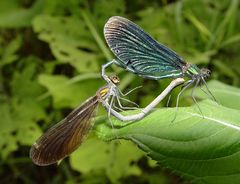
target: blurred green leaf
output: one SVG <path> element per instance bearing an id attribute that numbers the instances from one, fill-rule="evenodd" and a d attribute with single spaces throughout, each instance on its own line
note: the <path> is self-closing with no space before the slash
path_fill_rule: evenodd
<path id="1" fill-rule="evenodd" d="M 75 67 L 77 71 L 82 72 L 99 71 L 97 60 L 101 57 L 96 52 L 98 49 L 94 41 L 89 33 L 86 29 L 86 25 L 82 20 L 75 17 L 57 17 L 45 15 L 41 15 L 34 19 L 33 24 L 35 32 L 39 33 L 39 38 L 49 43 L 50 46 L 54 55 L 59 61 L 68 63 Z"/>
<path id="2" fill-rule="evenodd" d="M 102 31 L 102 29 L 107 19 L 108 20 L 111 16 L 116 15 L 120 16 L 124 15 L 125 7 L 125 1 L 121 0 L 114 0 L 110 1 L 106 0 L 99 0 L 98 2 L 94 4 L 93 15 L 98 26 Z M 101 19 L 98 19 L 98 17 L 101 17 Z"/>
<path id="3" fill-rule="evenodd" d="M 101 169 L 105 170 L 107 175 L 113 183 L 116 183 L 118 179 L 131 175 L 141 175 L 141 170 L 137 166 L 135 162 L 143 156 L 143 152 L 137 149 L 136 146 L 129 142 L 121 141 L 120 144 L 116 144 L 116 142 L 106 143 L 97 139 L 92 137 L 85 142 L 79 149 L 70 156 L 70 161 L 73 168 L 83 173 L 87 173 L 91 171 Z"/>
<path id="4" fill-rule="evenodd" d="M 188 57 L 186 57 L 186 60 L 194 64 L 198 64 L 202 63 L 206 64 L 210 62 L 212 58 L 216 53 L 216 51 L 215 50 L 211 50 L 204 52 L 199 52 L 198 50 L 192 49 L 188 49 L 192 52 L 192 56 Z"/>
<path id="5" fill-rule="evenodd" d="M 42 87 L 37 83 L 36 78 L 36 71 L 38 70 L 37 65 L 38 59 L 34 57 L 29 57 L 22 60 L 20 60 L 19 65 L 22 63 L 23 63 L 23 69 L 20 71 L 15 71 L 13 77 L 13 78 L 10 83 L 12 92 L 12 94 L 20 99 L 36 98 L 44 91 L 43 87 Z"/>
<path id="6" fill-rule="evenodd" d="M 189 13 L 185 13 L 186 18 L 194 25 L 199 32 L 202 37 L 203 37 L 204 41 L 208 41 L 207 40 L 211 35 L 210 29 L 209 31 L 208 28 L 193 15 L 194 14 Z"/>
<path id="7" fill-rule="evenodd" d="M 224 74 L 226 76 L 230 77 L 234 79 L 238 77 L 237 76 L 235 72 L 232 68 L 228 67 L 228 63 L 226 62 L 225 62 L 218 60 L 214 60 L 214 63 L 217 69 L 221 71 L 223 75 Z"/>
<path id="8" fill-rule="evenodd" d="M 40 75 L 39 76 L 39 83 L 46 87 L 53 98 L 54 106 L 57 108 L 66 107 L 70 107 L 74 108 L 78 106 L 79 104 L 87 99 L 91 96 L 95 95 L 96 92 L 100 86 L 96 83 L 95 79 L 82 81 L 81 83 L 72 83 L 70 79 L 61 75 L 56 75 L 54 76 L 46 74 L 42 74 Z M 104 82 L 102 81 L 101 80 L 100 84 Z"/>
<path id="9" fill-rule="evenodd" d="M 12 117 L 9 106 L 5 104 L 2 104 L 0 107 L 0 113 L 1 119 L 0 126 L 1 124 L 0 136 L 3 138 L 4 136 L 4 139 L 1 139 L 0 140 L 1 158 L 5 160 L 8 155 L 8 154 L 16 150 L 17 150 L 18 146 L 17 145 L 17 141 L 14 135 L 14 133 L 16 130 L 15 126 L 13 126 L 14 121 L 12 121 Z"/>
<path id="10" fill-rule="evenodd" d="M 239 0 L 233 0 L 229 1 L 225 1 L 229 3 L 228 8 L 223 18 L 218 24 L 211 37 L 209 43 L 208 41 L 207 49 L 211 49 L 213 47 L 219 47 L 223 41 L 224 44 L 224 40 L 228 38 L 232 33 L 232 31 L 228 28 L 231 28 L 230 24 L 231 25 L 235 24 L 235 18 L 238 10 Z"/>
<path id="11" fill-rule="evenodd" d="M 233 35 L 233 36 L 229 38 L 225 41 L 222 43 L 221 47 L 225 47 L 232 44 L 236 43 L 240 43 L 240 34 L 235 34 L 237 35 Z"/>
<path id="12" fill-rule="evenodd" d="M 28 98 L 30 99 L 26 99 L 22 102 L 16 101 L 15 100 L 13 105 L 14 109 L 14 110 L 11 114 L 13 117 L 11 121 L 12 121 L 12 125 L 16 130 L 16 134 L 15 136 L 17 141 L 22 145 L 32 145 L 35 140 L 42 134 L 42 132 L 38 125 L 37 126 L 36 121 L 41 119 L 45 119 L 46 115 L 42 108 L 36 100 L 37 99 Z"/>
<path id="13" fill-rule="evenodd" d="M 21 36 L 19 36 L 15 38 L 8 43 L 9 44 L 5 46 L 5 47 L 0 50 L 0 55 L 1 59 L 0 66 L 2 67 L 7 64 L 9 64 L 17 60 L 19 57 L 16 53 L 16 51 L 20 48 L 22 43 L 22 39 Z"/>
<path id="14" fill-rule="evenodd" d="M 45 1 L 41 0 L 37 0 L 31 7 L 27 8 L 26 9 L 22 3 L 21 5 L 21 1 L 17 1 L 11 0 L 13 1 L 0 1 L 0 27 L 11 28 L 27 27 L 31 25 L 31 22 L 34 17 L 41 12 L 42 9 L 44 4 L 43 2 Z"/>
<path id="15" fill-rule="evenodd" d="M 0 114 L 1 118 L 0 125 L 1 127 L 0 132 L 0 136 L 5 137 L 0 142 L 0 147 L 2 151 L 0 153 L 2 158 L 6 159 L 8 155 L 12 152 L 17 150 L 20 145 L 31 145 L 42 132 L 38 125 L 37 126 L 36 121 L 45 119 L 46 115 L 43 109 L 44 105 L 37 100 L 37 96 L 43 92 L 43 88 L 37 83 L 35 78 L 36 66 L 36 62 L 31 62 L 36 60 L 36 58 L 30 57 L 21 61 L 22 65 L 24 66 L 22 70 L 16 70 L 10 83 L 11 94 L 11 98 L 7 96 L 6 100 L 2 102 L 0 109 Z"/>
<path id="16" fill-rule="evenodd" d="M 105 125 L 102 125 L 98 127 L 100 137 L 105 140 L 115 139 L 116 137 L 131 140 L 147 153 L 152 158 L 157 161 L 163 166 L 170 169 L 174 172 L 188 179 L 193 183 L 206 183 L 211 184 L 220 183 L 235 183 L 235 181 L 240 179 L 239 165 L 240 155 L 239 153 L 240 125 L 239 121 L 240 115 L 239 111 L 221 106 L 209 101 L 200 102 L 199 105 L 204 114 L 204 118 L 199 113 L 196 106 L 178 109 L 176 121 L 172 122 L 175 112 L 175 108 L 161 109 L 157 110 L 138 122 L 113 130 Z M 117 120 L 114 120 L 113 123 L 121 123 Z"/>

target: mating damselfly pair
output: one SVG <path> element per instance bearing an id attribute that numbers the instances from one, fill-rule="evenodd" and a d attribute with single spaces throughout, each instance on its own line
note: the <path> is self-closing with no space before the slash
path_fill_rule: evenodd
<path id="1" fill-rule="evenodd" d="M 51 128 L 34 143 L 30 151 L 30 156 L 34 163 L 38 165 L 49 165 L 57 162 L 70 154 L 79 147 L 88 134 L 93 125 L 91 120 L 99 103 L 101 103 L 106 109 L 109 115 L 111 114 L 122 121 L 132 122 L 142 118 L 147 114 L 164 98 L 170 93 L 172 89 L 183 83 L 183 87 L 177 98 L 177 107 L 179 98 L 183 91 L 192 84 L 195 83 L 192 93 L 193 93 L 198 84 L 202 83 L 206 85 L 208 94 L 214 99 L 215 99 L 206 84 L 205 78 L 209 77 L 211 71 L 205 68 L 200 69 L 195 65 L 188 64 L 179 56 L 175 52 L 163 45 L 157 42 L 137 25 L 127 19 L 116 16 L 109 19 L 105 25 L 104 30 L 104 35 L 108 45 L 117 58 L 107 63 L 102 66 L 102 78 L 107 81 L 107 85 L 99 89 L 93 97 L 91 97 L 80 106 L 73 111 L 64 119 Z M 124 110 L 119 100 L 123 95 L 119 90 L 117 86 L 119 79 L 116 77 L 108 77 L 105 73 L 105 69 L 113 63 L 125 68 L 125 69 L 142 77 L 156 80 L 166 78 L 175 78 L 164 91 L 146 107 L 137 114 L 126 116 L 119 113 L 113 106 L 113 102 L 115 99 Z M 186 83 L 183 77 L 191 78 Z M 194 101 L 196 101 L 193 95 L 192 96 Z M 124 126 L 129 123 L 123 123 Z"/>

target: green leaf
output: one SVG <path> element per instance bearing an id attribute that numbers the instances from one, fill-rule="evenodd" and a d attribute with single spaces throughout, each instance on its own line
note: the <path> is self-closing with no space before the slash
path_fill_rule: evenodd
<path id="1" fill-rule="evenodd" d="M 88 31 L 86 31 L 85 25 L 83 21 L 78 18 L 74 17 L 55 17 L 47 15 L 41 15 L 34 19 L 33 23 L 34 31 L 38 33 L 40 39 L 45 41 L 49 43 L 51 49 L 54 55 L 59 61 L 71 64 L 74 67 L 80 72 L 99 71 L 99 69 L 97 61 L 100 57 L 98 53 L 97 54 L 98 49 L 95 42 L 92 38 Z"/>
<path id="2" fill-rule="evenodd" d="M 51 95 L 52 95 L 54 103 L 54 106 L 58 108 L 65 107 L 70 107 L 74 108 L 78 106 L 79 104 L 87 99 L 91 96 L 95 95 L 96 92 L 99 87 L 99 83 L 98 85 L 95 80 L 89 80 L 81 81 L 81 83 L 72 83 L 71 80 L 64 76 L 58 75 L 53 76 L 51 75 L 46 74 L 43 74 L 39 75 L 39 83 L 46 87 Z M 100 84 L 103 82 L 99 82 Z"/>
<path id="3" fill-rule="evenodd" d="M 16 131 L 16 129 L 13 125 L 14 121 L 12 121 L 12 118 L 9 106 L 5 104 L 2 104 L 0 107 L 0 113 L 1 119 L 0 123 L 1 127 L 0 132 L 0 136 L 5 139 L 0 139 L 0 143 L 1 155 L 2 159 L 5 159 L 10 152 L 17 150 L 18 146 L 17 147 L 17 142 L 15 137 L 12 133 Z"/>
<path id="4" fill-rule="evenodd" d="M 211 33 L 208 28 L 193 15 L 194 14 L 189 13 L 185 13 L 186 18 L 193 24 L 193 27 L 194 25 L 199 32 L 201 36 L 202 34 L 203 39 L 206 40 L 211 36 Z"/>
<path id="5" fill-rule="evenodd" d="M 13 102 L 12 107 L 13 105 L 14 110 L 11 114 L 12 118 L 11 119 L 12 123 L 11 121 L 12 126 L 16 129 L 16 134 L 15 136 L 17 141 L 22 145 L 32 145 L 35 140 L 42 134 L 42 132 L 40 128 L 36 123 L 37 120 L 45 119 L 46 115 L 39 103 L 34 99 L 30 98 L 27 98 L 22 102 L 17 99 L 14 99 Z"/>
<path id="6" fill-rule="evenodd" d="M 43 108 L 44 105 L 37 100 L 37 96 L 43 92 L 43 88 L 38 84 L 35 77 L 35 73 L 37 69 L 36 65 L 37 61 L 35 57 L 31 57 L 21 60 L 20 62 L 24 68 L 20 71 L 16 66 L 16 70 L 13 75 L 9 85 L 11 92 L 11 96 L 8 96 L 5 101 L 1 101 L 0 112 L 1 119 L 0 124 L 0 136 L 5 138 L 0 140 L 0 148 L 1 150 L 0 155 L 4 160 L 12 152 L 17 150 L 20 145 L 31 145 L 42 132 L 36 122 L 39 120 L 43 120 L 46 118 L 46 114 Z"/>
<path id="7" fill-rule="evenodd" d="M 109 18 L 114 15 L 122 16 L 124 14 L 125 8 L 125 4 L 124 0 L 110 0 L 112 1 L 104 0 L 99 0 L 94 4 L 93 15 L 98 26 L 102 31 L 102 29 L 104 25 Z M 97 18 L 100 17 L 101 17 L 101 19 Z"/>
<path id="8" fill-rule="evenodd" d="M 31 25 L 31 22 L 34 17 L 42 10 L 44 4 L 42 0 L 38 0 L 29 8 L 25 8 L 23 4 L 21 4 L 21 1 L 0 1 L 0 27 L 13 28 L 26 27 Z"/>
<path id="9" fill-rule="evenodd" d="M 222 43 L 221 47 L 226 47 L 230 45 L 235 43 L 239 43 L 240 41 L 240 34 L 237 34 L 232 36 Z"/>
<path id="10" fill-rule="evenodd" d="M 224 16 L 222 18 L 217 25 L 215 30 L 212 35 L 212 36 L 209 41 L 207 47 L 207 49 L 211 49 L 211 47 L 220 47 L 222 43 L 224 43 L 225 40 L 227 40 L 229 35 L 232 34 L 232 29 L 231 31 L 232 26 L 236 23 L 235 18 L 238 11 L 239 0 L 233 0 L 231 1 L 227 1 L 225 2 L 229 3 L 227 11 L 223 14 L 220 16 Z"/>
<path id="11" fill-rule="evenodd" d="M 7 64 L 9 64 L 13 62 L 18 59 L 18 54 L 17 56 L 16 51 L 20 48 L 22 43 L 22 39 L 21 36 L 17 36 L 17 37 L 10 41 L 7 45 L 8 46 L 6 46 L 0 50 L 0 56 L 1 60 L 0 65 L 1 67 Z"/>
<path id="12" fill-rule="evenodd" d="M 136 161 L 143 156 L 143 152 L 137 149 L 136 146 L 129 142 L 122 140 L 120 144 L 116 144 L 117 142 L 106 143 L 93 137 L 87 140 L 81 147 L 70 156 L 70 160 L 72 167 L 76 170 L 85 174 L 90 172 L 94 170 L 98 170 L 101 169 L 105 171 L 110 180 L 114 183 L 119 179 L 131 175 L 140 175 L 141 171 L 136 164 Z"/>
<path id="13" fill-rule="evenodd" d="M 198 50 L 189 48 L 189 49 L 192 53 L 192 55 L 191 56 L 187 56 L 186 59 L 188 61 L 192 61 L 190 62 L 194 64 L 198 64 L 202 63 L 206 64 L 210 62 L 212 57 L 216 54 L 216 51 L 214 50 L 209 50 L 205 52 L 202 52 Z"/>
<path id="14" fill-rule="evenodd" d="M 117 137 L 133 141 L 136 144 L 152 158 L 160 163 L 162 166 L 167 168 L 181 176 L 191 180 L 192 183 L 222 184 L 227 183 L 231 183 L 233 184 L 240 180 L 240 172 L 239 168 L 240 160 L 240 121 L 240 111 L 217 105 L 211 101 L 205 101 L 198 104 L 203 112 L 204 118 L 202 116 L 199 112 L 196 106 L 178 109 L 176 121 L 172 122 L 175 112 L 174 108 L 161 109 L 157 110 L 141 120 L 121 128 L 113 130 L 105 125 L 98 126 L 98 133 L 101 138 L 105 140 L 111 140 Z M 121 123 L 117 119 L 112 123 Z"/>
<path id="15" fill-rule="evenodd" d="M 36 98 L 44 91 L 43 87 L 38 84 L 36 80 L 35 73 L 36 75 L 37 65 L 38 59 L 34 57 L 30 57 L 26 58 L 23 58 L 25 59 L 19 61 L 19 63 L 22 63 L 24 67 L 22 68 L 25 68 L 21 71 L 15 71 L 13 77 L 13 78 L 10 83 L 11 85 L 11 91 L 14 96 L 19 98 L 20 99 L 25 99 L 29 97 L 32 98 Z"/>

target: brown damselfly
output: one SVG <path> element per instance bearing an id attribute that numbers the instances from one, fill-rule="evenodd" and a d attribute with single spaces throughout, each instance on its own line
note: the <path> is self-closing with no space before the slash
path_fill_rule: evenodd
<path id="1" fill-rule="evenodd" d="M 92 119 L 99 104 L 100 103 L 108 104 L 109 99 L 111 99 L 118 94 L 118 90 L 116 86 L 115 86 L 119 81 L 118 77 L 114 76 L 110 79 L 113 82 L 99 89 L 93 97 L 91 97 L 87 100 L 80 106 L 74 110 L 66 117 L 61 121 L 51 128 L 45 133 L 35 142 L 31 148 L 30 153 L 30 157 L 35 164 L 40 166 L 44 166 L 48 165 L 53 164 L 67 156 L 77 149 L 87 136 L 94 123 L 93 123 Z"/>

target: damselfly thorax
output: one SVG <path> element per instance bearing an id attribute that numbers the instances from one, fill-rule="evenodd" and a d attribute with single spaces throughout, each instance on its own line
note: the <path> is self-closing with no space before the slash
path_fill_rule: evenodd
<path id="1" fill-rule="evenodd" d="M 115 75 L 110 77 L 110 82 L 105 86 L 101 88 L 96 92 L 96 96 L 97 96 L 100 102 L 106 101 L 104 102 L 109 102 L 110 98 L 112 97 L 114 98 L 119 96 L 120 94 L 119 95 L 119 90 L 116 85 L 120 82 L 119 78 Z"/>
<path id="2" fill-rule="evenodd" d="M 182 76 L 180 77 L 184 77 L 186 76 L 190 78 L 191 79 L 196 80 L 200 79 L 201 81 L 202 77 L 204 79 L 210 77 L 211 73 L 210 69 L 204 68 L 199 69 L 196 65 L 192 64 L 186 63 L 186 65 L 183 65 L 182 68 Z"/>

